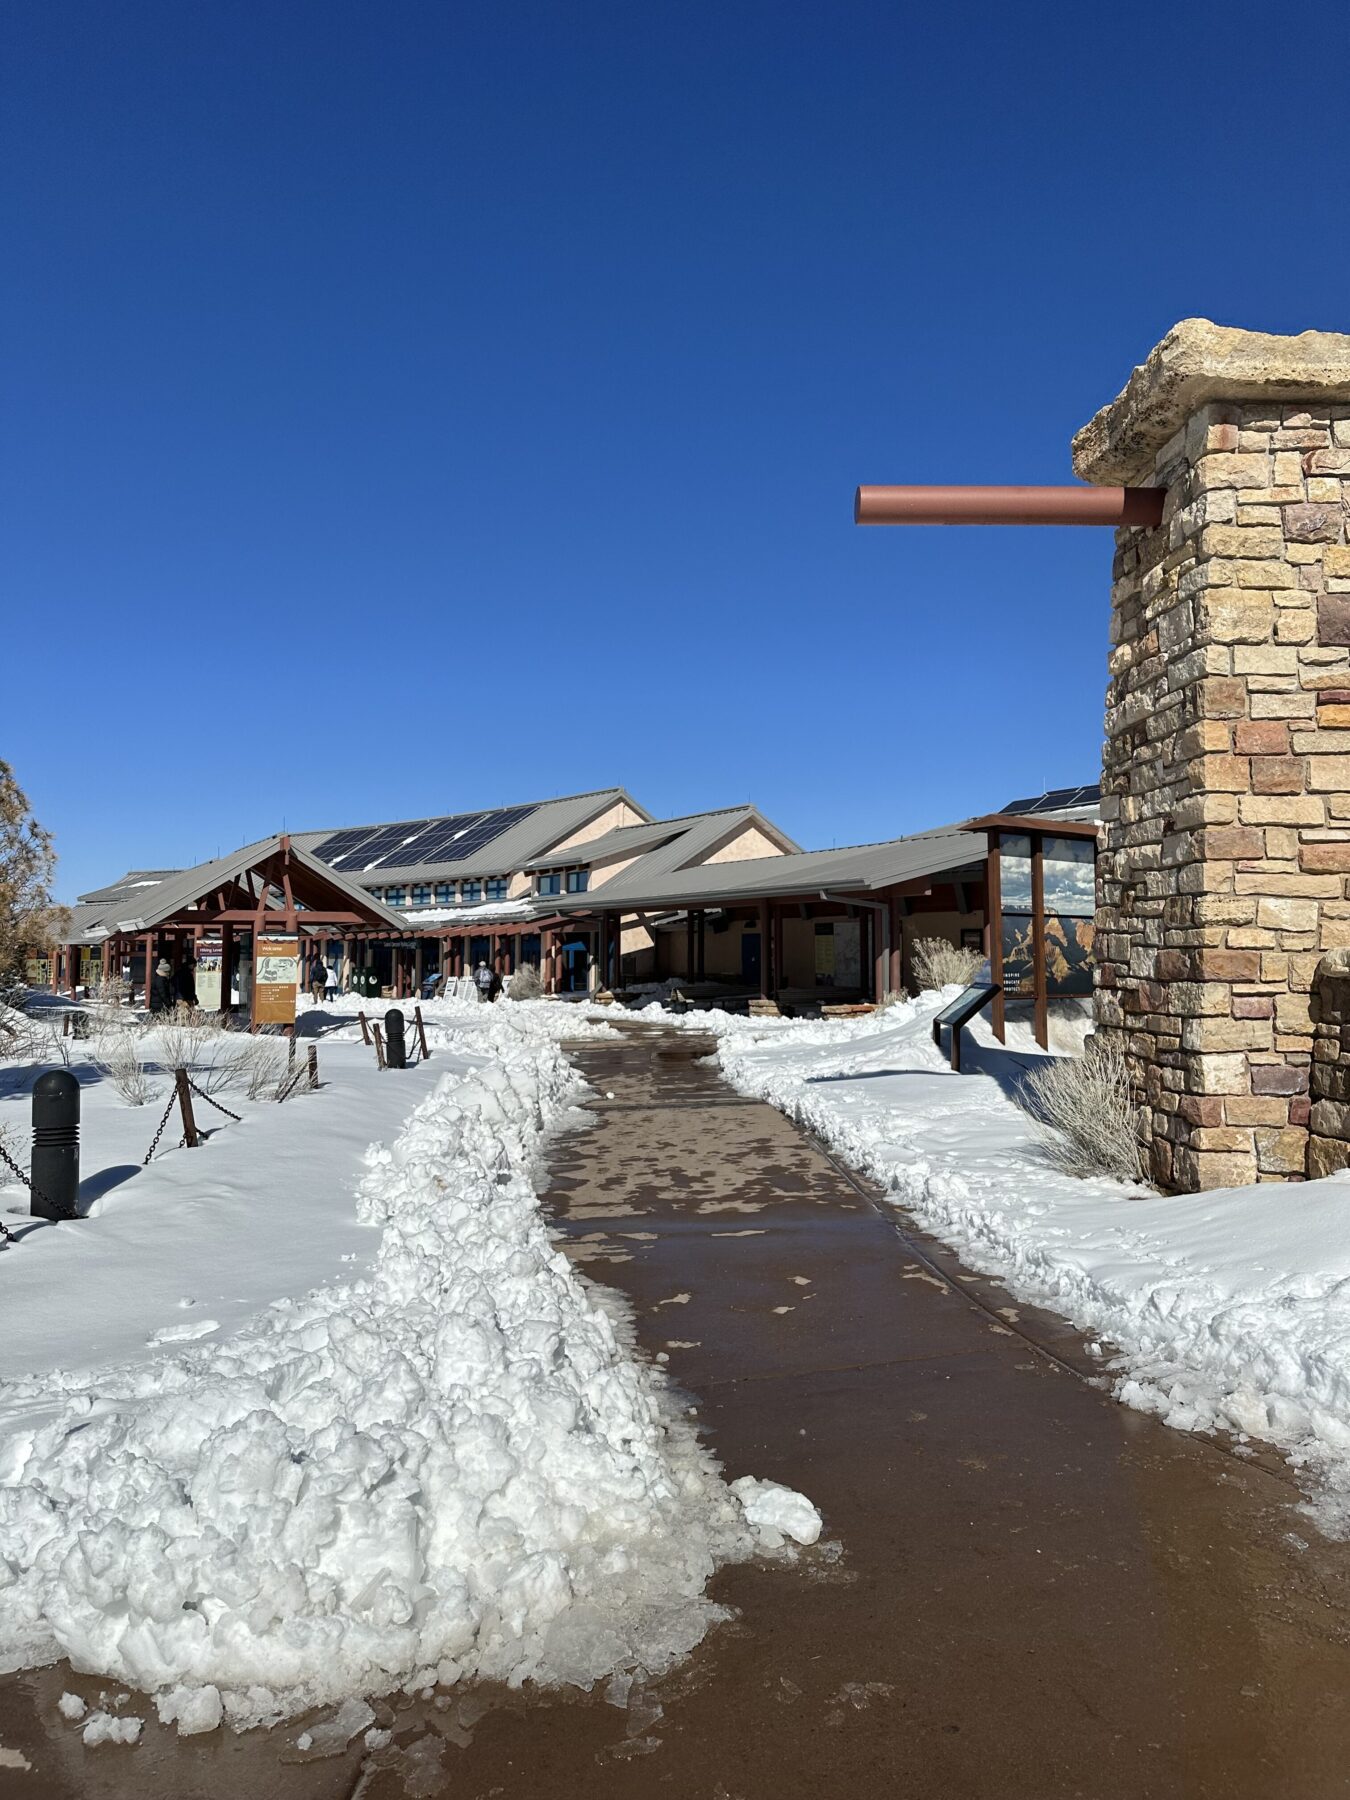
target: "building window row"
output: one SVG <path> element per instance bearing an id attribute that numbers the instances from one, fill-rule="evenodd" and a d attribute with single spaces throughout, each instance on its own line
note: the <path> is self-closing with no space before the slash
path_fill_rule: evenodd
<path id="1" fill-rule="evenodd" d="M 484 880 L 468 879 L 459 882 L 423 883 L 413 884 L 410 889 L 403 885 L 371 889 L 374 897 L 393 907 L 410 906 L 415 909 L 435 906 L 473 905 L 484 901 L 504 901 L 509 895 L 509 877 L 502 876 Z"/>
<path id="2" fill-rule="evenodd" d="M 583 893 L 588 890 L 590 870 L 586 868 L 575 868 L 566 870 L 543 871 L 537 878 L 537 893 L 541 896 L 556 896 L 565 891 L 570 894 Z"/>

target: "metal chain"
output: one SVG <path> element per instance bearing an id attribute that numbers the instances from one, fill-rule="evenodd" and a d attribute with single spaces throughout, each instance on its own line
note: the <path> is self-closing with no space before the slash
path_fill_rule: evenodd
<path id="1" fill-rule="evenodd" d="M 171 1095 L 148 1150 L 142 1166 L 148 1166 L 152 1159 L 170 1115 L 177 1100 L 177 1094 L 175 1090 Z"/>
<path id="2" fill-rule="evenodd" d="M 189 1075 L 187 1079 L 189 1088 L 200 1098 L 236 1122 L 242 1122 L 241 1116 L 234 1113 L 198 1086 Z"/>
<path id="3" fill-rule="evenodd" d="M 30 1176 L 0 1144 L 0 1158 L 20 1179 L 35 1198 L 50 1208 L 51 1204 L 46 1195 L 34 1187 Z M 13 1244 L 17 1241 L 4 1222 L 0 1220 L 0 1242 Z"/>
<path id="4" fill-rule="evenodd" d="M 32 1192 L 32 1183 L 29 1175 L 0 1144 L 0 1159 L 18 1176 Z"/>

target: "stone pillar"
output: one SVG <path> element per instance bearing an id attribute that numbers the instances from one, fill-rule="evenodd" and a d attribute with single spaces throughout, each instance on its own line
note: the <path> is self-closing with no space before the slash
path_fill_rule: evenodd
<path id="1" fill-rule="evenodd" d="M 1350 790 L 1350 337 L 1312 332 L 1284 339 L 1187 320 L 1176 327 L 1074 441 L 1075 472 L 1090 482 L 1166 488 L 1163 524 L 1117 532 L 1103 778 L 1103 840 L 1097 908 L 1097 1029 L 1124 1047 L 1142 1099 L 1152 1174 L 1161 1185 L 1183 1190 L 1304 1176 L 1307 1152 L 1314 970 L 1323 951 L 1350 944 Z"/>

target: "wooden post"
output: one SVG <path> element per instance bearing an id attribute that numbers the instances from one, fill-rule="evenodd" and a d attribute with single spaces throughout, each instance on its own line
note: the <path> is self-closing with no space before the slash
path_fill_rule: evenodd
<path id="1" fill-rule="evenodd" d="M 1003 923 L 1001 893 L 1001 859 L 1000 836 L 995 830 L 988 833 L 987 880 L 988 935 L 991 979 L 997 989 L 991 1004 L 991 1026 L 999 1043 L 1006 1042 L 1005 1030 L 1006 1008 L 1003 987 Z"/>
<path id="2" fill-rule="evenodd" d="M 419 938 L 416 943 L 414 953 L 413 984 L 413 998 L 420 998 L 422 990 L 424 971 L 424 945 L 423 940 Z"/>
<path id="3" fill-rule="evenodd" d="M 1031 834 L 1032 864 L 1032 903 L 1034 1011 L 1036 1041 L 1042 1049 L 1048 1049 L 1048 1004 L 1045 929 L 1043 862 L 1043 836 L 1038 832 Z"/>
<path id="4" fill-rule="evenodd" d="M 232 923 L 224 923 L 221 927 L 221 992 L 220 1009 L 222 1013 L 228 1016 L 231 1009 L 231 997 L 234 975 L 235 956 L 234 927 Z"/>
<path id="5" fill-rule="evenodd" d="M 696 941 L 697 963 L 697 978 L 700 982 L 705 979 L 706 971 L 706 912 L 701 908 L 697 914 L 697 934 Z"/>
<path id="6" fill-rule="evenodd" d="M 186 1068 L 180 1068 L 176 1071 L 175 1080 L 182 1119 L 185 1145 L 190 1148 L 197 1147 L 199 1142 L 199 1135 L 194 1118 L 191 1095 Z"/>
<path id="7" fill-rule="evenodd" d="M 317 1090 L 319 1086 L 317 1047 L 312 1044 L 308 1048 L 307 1055 L 309 1086 L 311 1090 Z"/>
<path id="8" fill-rule="evenodd" d="M 423 1019 L 419 1004 L 413 1009 L 421 1056 L 423 1060 L 429 1058 L 429 1052 Z"/>
<path id="9" fill-rule="evenodd" d="M 888 897 L 889 943 L 890 949 L 888 982 L 889 990 L 896 993 L 903 992 L 902 964 L 903 960 L 902 938 L 903 926 L 898 903 L 895 895 Z"/>
<path id="10" fill-rule="evenodd" d="M 358 1019 L 362 1033 L 363 1043 L 369 1047 L 372 1041 L 370 1030 L 363 1010 L 358 1010 Z"/>
<path id="11" fill-rule="evenodd" d="M 690 909 L 686 916 L 686 978 L 691 983 L 695 978 L 696 944 L 695 937 L 696 931 L 694 911 Z"/>
<path id="12" fill-rule="evenodd" d="M 784 936 L 783 915 L 781 907 L 771 906 L 773 952 L 774 998 L 787 986 L 784 951 Z"/>
<path id="13" fill-rule="evenodd" d="M 386 1068 L 386 1061 L 382 1034 L 380 1026 L 377 1022 L 372 1028 L 378 1068 L 382 1070 Z"/>
<path id="14" fill-rule="evenodd" d="M 151 1004 L 151 986 L 154 970 L 154 933 L 146 933 L 145 938 L 144 1002 L 147 1012 Z"/>
<path id="15" fill-rule="evenodd" d="M 890 913 L 889 903 L 885 903 L 885 910 L 874 910 L 872 914 L 874 931 L 875 1000 L 880 1006 L 885 999 L 890 963 L 890 946 L 889 935 Z"/>
<path id="16" fill-rule="evenodd" d="M 758 910 L 760 945 L 760 998 L 767 999 L 771 997 L 772 989 L 770 977 L 770 919 L 768 901 L 760 900 Z"/>

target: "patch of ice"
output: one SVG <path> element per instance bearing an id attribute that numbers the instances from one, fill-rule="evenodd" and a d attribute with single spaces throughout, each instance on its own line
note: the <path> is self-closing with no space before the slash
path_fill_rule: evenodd
<path id="1" fill-rule="evenodd" d="M 83 1729 L 82 1738 L 86 1746 L 93 1747 L 104 1743 L 133 1744 L 140 1738 L 143 1721 L 137 1717 L 120 1717 L 102 1710 L 91 1714 Z"/>
<path id="2" fill-rule="evenodd" d="M 746 1476 L 731 1482 L 731 1489 L 741 1504 L 748 1522 L 768 1548 L 777 1548 L 787 1537 L 803 1545 L 812 1545 L 818 1540 L 822 1527 L 821 1515 L 812 1503 L 802 1494 L 779 1484 Z"/>

